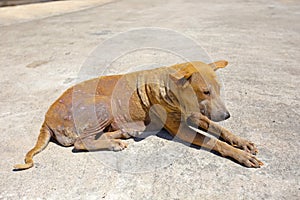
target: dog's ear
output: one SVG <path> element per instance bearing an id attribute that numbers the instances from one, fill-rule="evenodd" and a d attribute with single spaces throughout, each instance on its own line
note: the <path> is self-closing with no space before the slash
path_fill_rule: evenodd
<path id="1" fill-rule="evenodd" d="M 209 64 L 210 67 L 215 71 L 220 68 L 223 68 L 227 66 L 228 65 L 228 61 L 224 60 L 219 60 L 221 61 L 217 61 Z"/>
<path id="2" fill-rule="evenodd" d="M 188 81 L 194 72 L 195 71 L 191 70 L 187 67 L 183 68 L 182 68 L 175 72 L 170 74 L 169 76 L 176 84 L 180 86 L 185 87 L 188 85 Z"/>

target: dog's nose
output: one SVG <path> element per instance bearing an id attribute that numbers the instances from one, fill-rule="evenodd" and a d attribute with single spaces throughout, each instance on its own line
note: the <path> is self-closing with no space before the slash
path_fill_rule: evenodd
<path id="1" fill-rule="evenodd" d="M 230 114 L 227 110 L 225 113 L 224 111 L 224 118 L 225 120 L 229 118 L 230 118 Z"/>

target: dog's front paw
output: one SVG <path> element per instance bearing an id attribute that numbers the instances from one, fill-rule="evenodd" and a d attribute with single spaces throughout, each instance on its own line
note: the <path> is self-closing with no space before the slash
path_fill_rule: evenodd
<path id="1" fill-rule="evenodd" d="M 258 150 L 255 144 L 249 141 L 242 139 L 241 138 L 238 142 L 237 146 L 246 152 L 250 153 L 254 155 L 256 155 L 258 152 Z"/>
<path id="2" fill-rule="evenodd" d="M 240 151 L 236 158 L 235 159 L 239 161 L 239 162 L 247 167 L 255 168 L 259 168 L 259 167 L 263 166 L 263 162 L 262 162 L 259 160 L 253 155 L 249 153 L 244 151 Z"/>

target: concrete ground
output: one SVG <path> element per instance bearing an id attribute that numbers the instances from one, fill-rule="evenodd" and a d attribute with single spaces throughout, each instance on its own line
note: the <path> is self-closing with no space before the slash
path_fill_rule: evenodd
<path id="1" fill-rule="evenodd" d="M 300 2 L 295 0 L 281 0 L 259 1 L 234 0 L 224 1 L 219 0 L 207 1 L 188 0 L 160 1 L 123 0 L 125 1 L 99 1 L 66 9 L 73 1 L 63 1 L 55 12 L 44 13 L 51 8 L 47 2 L 36 9 L 27 9 L 23 6 L 0 12 L 0 89 L 0 159 L 0 199 L 200 199 L 300 199 L 299 122 L 300 109 L 299 104 L 300 48 Z M 164 137 L 150 136 L 138 142 L 129 139 L 129 146 L 124 152 L 102 152 L 72 153 L 72 148 L 65 148 L 52 143 L 41 153 L 35 157 L 35 168 L 13 173 L 12 166 L 23 161 L 25 153 L 35 144 L 45 112 L 52 102 L 66 89 L 77 82 L 82 75 L 90 77 L 99 75 L 97 70 L 83 69 L 92 53 L 104 51 L 108 57 L 118 50 L 118 46 L 125 46 L 136 39 L 111 40 L 110 49 L 96 49 L 101 43 L 122 33 L 141 27 L 156 27 L 165 28 L 187 36 L 204 48 L 212 60 L 226 59 L 230 63 L 227 68 L 220 70 L 219 75 L 223 83 L 225 100 L 232 117 L 221 124 L 235 133 L 256 143 L 260 151 L 257 157 L 266 164 L 261 169 L 250 169 L 207 151 L 190 147 L 177 141 L 168 140 L 167 134 L 163 133 Z M 141 49 L 137 53 L 123 57 L 103 73 L 119 73 L 136 69 L 131 63 L 147 63 L 155 56 L 172 64 L 172 55 L 163 51 L 159 52 L 147 49 Z M 185 48 L 185 42 L 172 40 L 171 44 L 176 48 Z M 138 37 L 136 41 L 148 40 Z"/>

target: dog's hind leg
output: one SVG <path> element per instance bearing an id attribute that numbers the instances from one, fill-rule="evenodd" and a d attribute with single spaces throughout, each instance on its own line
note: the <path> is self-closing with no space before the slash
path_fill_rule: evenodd
<path id="1" fill-rule="evenodd" d="M 128 144 L 125 142 L 119 139 L 113 139 L 115 138 L 119 138 L 120 135 L 119 132 L 109 132 L 103 134 L 107 136 L 107 138 L 103 138 L 95 139 L 95 137 L 91 137 L 79 138 L 75 141 L 74 146 L 75 149 L 78 150 L 96 151 L 101 150 L 108 150 L 119 151 L 124 149 L 127 148 Z"/>
<path id="2" fill-rule="evenodd" d="M 119 151 L 124 149 L 127 148 L 128 144 L 118 139 L 113 139 L 101 140 L 99 139 L 97 140 L 89 138 L 87 138 L 80 140 L 76 140 L 75 145 L 74 143 L 74 148 L 77 150 L 97 151 L 102 150 L 108 150 Z"/>
<path id="3" fill-rule="evenodd" d="M 133 136 L 131 136 L 131 135 L 124 131 L 120 130 L 115 130 L 117 131 L 107 132 L 103 133 L 99 138 L 99 140 L 114 139 L 127 139 Z"/>

